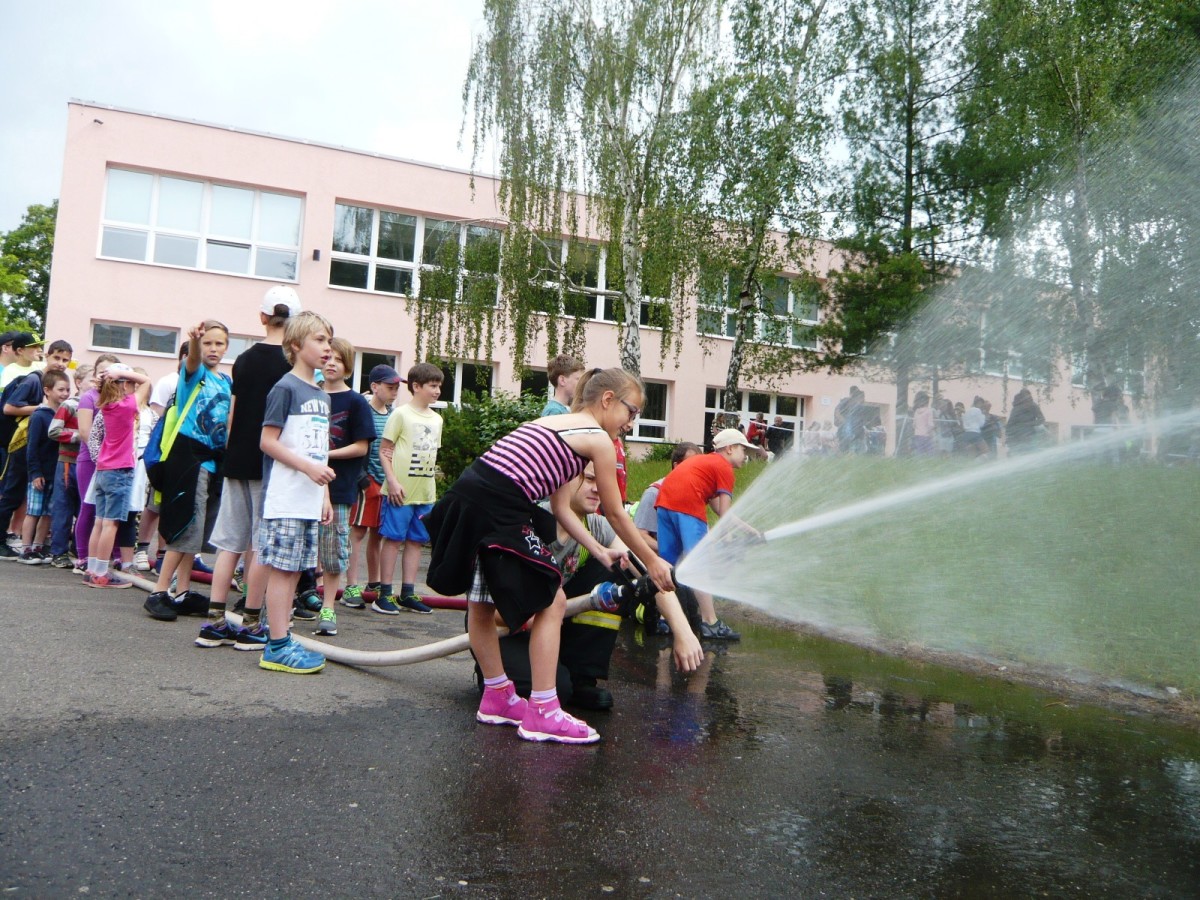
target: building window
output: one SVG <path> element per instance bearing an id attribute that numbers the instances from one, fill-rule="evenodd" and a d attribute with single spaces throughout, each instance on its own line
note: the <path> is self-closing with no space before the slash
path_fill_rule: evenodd
<path id="1" fill-rule="evenodd" d="M 644 381 L 645 392 L 641 414 L 635 421 L 629 438 L 637 440 L 661 441 L 667 439 L 668 397 L 668 385 L 664 383 Z"/>
<path id="2" fill-rule="evenodd" d="M 806 398 L 793 396 L 750 391 L 739 391 L 734 415 L 738 418 L 738 426 L 744 431 L 751 420 L 761 411 L 768 425 L 773 424 L 776 416 L 780 417 L 784 428 L 799 433 L 805 426 Z M 724 390 L 710 386 L 706 389 L 705 404 L 704 442 L 711 441 L 713 423 L 717 416 L 726 416 L 724 405 Z"/>
<path id="3" fill-rule="evenodd" d="M 228 346 L 222 362 L 228 364 L 232 364 L 240 354 L 250 347 L 262 340 L 262 338 L 244 335 L 229 334 L 228 339 Z"/>
<path id="4" fill-rule="evenodd" d="M 370 373 L 375 366 L 380 365 L 392 366 L 403 379 L 406 373 L 400 371 L 401 357 L 397 354 L 380 351 L 360 350 L 355 355 L 355 370 L 347 377 L 347 382 L 352 385 L 361 393 L 370 394 Z M 397 403 L 404 402 L 401 396 Z M 401 385 L 401 392 L 405 387 Z"/>
<path id="5" fill-rule="evenodd" d="M 420 296 L 443 300 L 458 299 L 477 305 L 495 305 L 498 298 L 501 240 L 499 229 L 473 224 L 462 225 L 447 221 L 425 218 L 423 228 L 420 279 Z"/>
<path id="6" fill-rule="evenodd" d="M 328 283 L 333 286 L 406 296 L 423 296 L 439 299 L 462 298 L 465 294 L 495 304 L 498 288 L 500 233 L 498 229 L 477 225 L 467 225 L 394 211 L 338 203 L 335 208 L 334 231 Z"/>
<path id="7" fill-rule="evenodd" d="M 465 399 L 470 399 L 491 395 L 493 380 L 493 368 L 490 364 L 448 361 L 442 361 L 441 366 L 444 376 L 440 398 L 435 407 L 444 407 L 448 405 L 461 406 Z"/>
<path id="8" fill-rule="evenodd" d="M 108 170 L 99 253 L 100 257 L 296 282 L 303 203 L 302 197 L 171 176 L 114 168 Z"/>
<path id="9" fill-rule="evenodd" d="M 532 395 L 544 401 L 548 401 L 551 395 L 548 379 L 548 372 L 544 370 L 530 370 L 520 381 L 520 395 Z"/>
<path id="10" fill-rule="evenodd" d="M 108 350 L 119 350 L 144 354 L 174 357 L 179 345 L 180 333 L 178 329 L 144 325 L 98 322 L 93 322 L 91 343 L 94 348 Z"/>
<path id="11" fill-rule="evenodd" d="M 812 330 L 818 323 L 820 286 L 810 279 L 796 279 L 779 276 L 766 276 L 761 283 L 761 300 L 750 337 L 754 340 L 801 349 L 816 350 L 819 344 Z M 736 335 L 737 317 L 741 302 L 740 293 L 741 277 L 735 272 L 729 275 L 719 287 L 711 289 L 700 300 L 697 311 L 697 332 L 705 335 L 731 337 Z"/>
<path id="12" fill-rule="evenodd" d="M 334 228 L 329 283 L 335 286 L 405 295 L 412 295 L 416 262 L 417 217 L 402 213 L 338 203 L 335 208 Z"/>

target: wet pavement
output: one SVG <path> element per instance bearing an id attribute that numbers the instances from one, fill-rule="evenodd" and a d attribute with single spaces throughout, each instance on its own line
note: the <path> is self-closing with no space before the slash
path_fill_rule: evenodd
<path id="1" fill-rule="evenodd" d="M 1200 897 L 1200 733 L 994 681 L 897 661 L 746 622 L 744 641 L 711 652 L 701 673 L 686 679 L 672 673 L 658 639 L 623 630 L 614 660 L 614 711 L 587 716 L 604 737 L 593 747 L 544 746 L 520 742 L 513 729 L 475 725 L 470 662 L 462 656 L 403 668 L 358 670 L 332 665 L 318 677 L 287 677 L 260 672 L 253 654 L 191 648 L 198 619 L 159 624 L 140 613 L 141 593 L 86 591 L 66 573 L 0 566 L 0 612 L 8 628 L 0 669 L 0 887 L 8 896 L 105 896 L 818 897 Z M 459 631 L 461 612 L 391 618 L 339 609 L 340 643 L 369 649 L 419 643 Z"/>

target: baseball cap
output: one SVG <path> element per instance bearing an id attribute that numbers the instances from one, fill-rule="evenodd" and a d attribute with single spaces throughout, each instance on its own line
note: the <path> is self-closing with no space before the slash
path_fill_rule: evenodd
<path id="1" fill-rule="evenodd" d="M 369 374 L 369 383 L 399 384 L 401 380 L 400 376 L 394 368 L 385 364 L 381 364 L 373 367 Z"/>
<path id="2" fill-rule="evenodd" d="M 756 450 L 760 449 L 749 443 L 743 433 L 734 427 L 722 430 L 715 435 L 713 439 L 713 448 L 719 450 L 730 446 L 741 445 L 751 450 Z"/>
<path id="3" fill-rule="evenodd" d="M 270 316 L 277 315 L 277 307 L 282 305 L 287 307 L 289 317 L 297 314 L 302 311 L 302 306 L 299 298 L 295 290 L 286 286 L 275 285 L 267 290 L 262 299 L 260 310 L 263 314 Z"/>
<path id="4" fill-rule="evenodd" d="M 21 334 L 21 332 L 12 330 L 0 333 L 0 346 L 11 343 L 15 338 Z"/>
<path id="5" fill-rule="evenodd" d="M 31 346 L 41 346 L 44 342 L 40 337 L 33 333 L 27 332 L 15 332 L 12 341 L 12 346 L 14 350 L 20 349 Z"/>

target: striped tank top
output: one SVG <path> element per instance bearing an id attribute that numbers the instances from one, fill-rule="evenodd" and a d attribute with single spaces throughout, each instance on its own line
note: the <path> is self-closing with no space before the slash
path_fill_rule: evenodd
<path id="1" fill-rule="evenodd" d="M 564 439 L 565 434 L 604 433 L 599 427 L 573 428 L 559 431 L 528 421 L 499 440 L 480 456 L 479 460 L 510 478 L 530 501 L 535 503 L 548 497 L 559 487 L 580 475 L 590 461 L 576 452 Z"/>

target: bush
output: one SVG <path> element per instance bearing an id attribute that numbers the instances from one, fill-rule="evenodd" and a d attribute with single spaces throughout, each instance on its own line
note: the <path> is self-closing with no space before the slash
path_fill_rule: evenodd
<path id="1" fill-rule="evenodd" d="M 448 487 L 479 455 L 501 437 L 510 432 L 522 423 L 539 417 L 546 398 L 531 394 L 518 396 L 498 391 L 494 396 L 472 397 L 459 407 L 449 406 L 442 411 L 443 421 L 442 445 L 438 452 L 438 465 L 440 472 L 440 489 Z"/>

